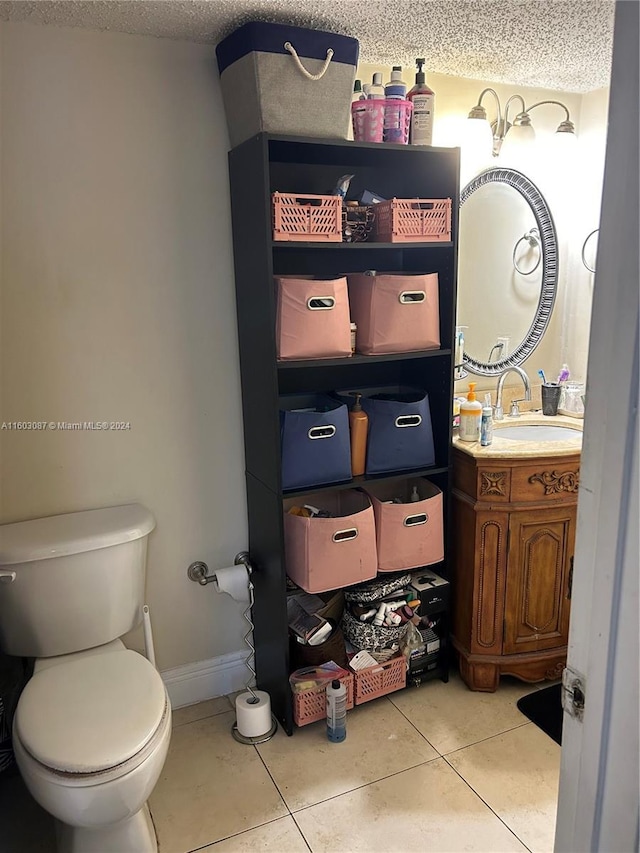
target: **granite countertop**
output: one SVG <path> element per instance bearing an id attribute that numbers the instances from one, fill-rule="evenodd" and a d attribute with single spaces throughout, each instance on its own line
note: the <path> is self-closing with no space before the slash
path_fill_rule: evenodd
<path id="1" fill-rule="evenodd" d="M 453 447 L 476 458 L 517 458 L 554 457 L 574 455 L 581 452 L 583 420 L 562 415 L 552 416 L 545 416 L 540 412 L 525 412 L 518 418 L 505 417 L 502 421 L 493 421 L 493 443 L 487 447 L 480 446 L 480 442 L 462 442 L 454 431 Z M 519 425 L 557 427 L 565 427 L 575 430 L 579 440 L 568 439 L 537 441 L 507 439 L 500 437 L 501 429 Z"/>

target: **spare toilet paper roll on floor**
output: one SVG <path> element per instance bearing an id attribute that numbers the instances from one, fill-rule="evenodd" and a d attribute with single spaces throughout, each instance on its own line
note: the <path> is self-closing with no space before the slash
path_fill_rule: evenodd
<path id="1" fill-rule="evenodd" d="M 270 698 L 266 692 L 259 690 L 254 691 L 259 702 L 255 702 L 250 692 L 243 693 L 236 697 L 235 703 L 236 711 L 236 723 L 239 733 L 246 737 L 259 737 L 266 734 L 271 728 L 272 724 Z"/>
<path id="2" fill-rule="evenodd" d="M 249 601 L 249 579 L 246 567 L 242 564 L 221 569 L 216 571 L 216 577 L 217 591 L 228 594 L 237 601 Z"/>

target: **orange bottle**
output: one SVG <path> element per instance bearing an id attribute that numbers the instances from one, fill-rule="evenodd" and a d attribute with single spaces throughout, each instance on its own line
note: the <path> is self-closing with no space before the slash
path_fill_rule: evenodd
<path id="1" fill-rule="evenodd" d="M 368 426 L 368 419 L 367 415 L 363 410 L 360 401 L 362 394 L 358 392 L 354 392 L 355 402 L 349 413 L 350 436 L 351 450 L 351 464 L 352 476 L 359 476 L 365 473 L 366 450 Z"/>

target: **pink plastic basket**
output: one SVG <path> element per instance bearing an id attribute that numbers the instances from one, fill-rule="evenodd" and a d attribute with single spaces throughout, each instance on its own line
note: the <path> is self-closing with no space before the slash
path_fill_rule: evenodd
<path id="1" fill-rule="evenodd" d="M 381 242 L 442 242 L 451 240 L 451 199 L 428 199 L 424 198 L 406 199 L 393 198 L 387 201 L 378 203 L 375 208 L 375 219 L 376 241 Z"/>
<path id="2" fill-rule="evenodd" d="M 272 193 L 273 210 L 273 241 L 342 242 L 342 199 L 338 196 L 333 196 L 302 194 L 287 194 L 276 192 Z"/>
<path id="3" fill-rule="evenodd" d="M 293 716 L 295 724 L 300 727 L 326 718 L 326 690 L 320 687 L 315 689 L 293 694 Z M 347 686 L 346 709 L 351 710 L 354 706 L 354 676 L 348 673 L 338 679 Z"/>
<path id="4" fill-rule="evenodd" d="M 406 664 L 404 655 L 400 655 L 389 660 L 366 669 L 355 672 L 355 704 L 359 705 L 405 687 L 406 683 Z"/>
<path id="5" fill-rule="evenodd" d="M 353 102 L 351 109 L 354 137 L 355 141 L 374 142 L 390 142 L 402 144 L 407 144 L 409 140 L 410 119 L 413 106 L 412 102 L 398 99 L 372 99 Z"/>

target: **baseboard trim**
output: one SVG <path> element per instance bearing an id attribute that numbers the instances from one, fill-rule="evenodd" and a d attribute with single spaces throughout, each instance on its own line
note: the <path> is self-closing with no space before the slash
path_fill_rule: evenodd
<path id="1" fill-rule="evenodd" d="M 174 709 L 239 691 L 244 688 L 249 674 L 245 665 L 246 651 L 237 651 L 213 658 L 184 665 L 162 671 L 161 674 Z"/>

